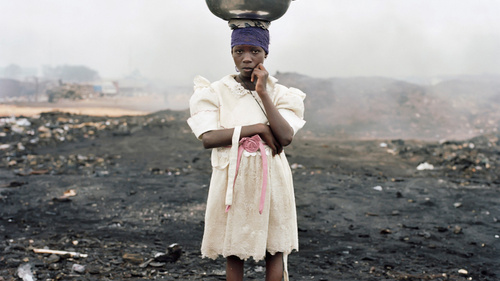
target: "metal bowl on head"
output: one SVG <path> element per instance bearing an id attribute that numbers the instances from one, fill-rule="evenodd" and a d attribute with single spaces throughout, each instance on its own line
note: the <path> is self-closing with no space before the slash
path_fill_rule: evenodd
<path id="1" fill-rule="evenodd" d="M 209 9 L 216 16 L 225 20 L 236 19 L 251 19 L 267 21 L 273 21 L 279 18 L 285 14 L 292 0 L 206 0 Z"/>

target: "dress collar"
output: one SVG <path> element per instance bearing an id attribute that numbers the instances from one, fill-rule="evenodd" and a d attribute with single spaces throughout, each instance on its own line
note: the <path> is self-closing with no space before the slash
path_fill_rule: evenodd
<path id="1" fill-rule="evenodd" d="M 240 83 L 235 80 L 236 74 L 230 74 L 232 75 L 228 75 L 223 78 L 222 77 L 222 82 L 235 94 L 241 96 L 243 96 L 249 93 L 249 91 L 243 87 Z M 268 77 L 267 85 L 271 94 L 273 88 L 278 80 L 275 78 L 271 76 Z"/>

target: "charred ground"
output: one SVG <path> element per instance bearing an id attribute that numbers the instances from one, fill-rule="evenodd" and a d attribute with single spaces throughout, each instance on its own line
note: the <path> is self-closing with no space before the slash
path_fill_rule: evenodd
<path id="1" fill-rule="evenodd" d="M 187 111 L 164 111 L 146 116 L 111 118 L 52 113 L 44 114 L 37 118 L 16 118 L 4 123 L 1 156 L 0 181 L 1 200 L 0 221 L 1 242 L 0 275 L 5 280 L 17 280 L 17 270 L 27 263 L 38 280 L 224 280 L 224 260 L 201 260 L 199 251 L 203 228 L 204 211 L 210 174 L 209 151 L 203 149 L 186 125 Z M 498 190 L 500 182 L 500 143 L 498 134 L 483 135 L 463 141 L 429 142 L 394 139 L 363 140 L 324 138 L 304 131 L 286 151 L 293 168 L 298 212 L 300 251 L 290 256 L 289 263 L 292 280 L 498 280 L 500 264 L 498 257 L 500 239 Z M 263 264 L 249 261 L 245 269 L 249 280 L 263 279 Z M 71 251 L 89 255 L 85 258 L 34 253 L 37 248 Z M 178 260 L 175 251 L 169 254 L 169 246 L 175 242 L 183 250 Z M 433 165 L 434 169 L 416 170 L 421 163 Z M 166 253 L 163 259 L 154 259 L 158 252 Z"/>

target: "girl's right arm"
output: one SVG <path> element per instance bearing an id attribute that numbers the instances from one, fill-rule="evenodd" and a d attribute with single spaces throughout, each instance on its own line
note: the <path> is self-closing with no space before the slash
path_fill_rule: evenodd
<path id="1" fill-rule="evenodd" d="M 255 125 L 242 126 L 240 138 L 246 137 L 250 137 L 254 135 L 258 134 L 261 138 L 272 150 L 274 155 L 281 153 L 282 147 L 279 143 L 275 138 L 269 126 L 264 124 L 253 124 Z M 214 130 L 206 132 L 202 135 L 202 139 L 203 145 L 206 149 L 220 147 L 228 146 L 232 144 L 232 138 L 234 130 L 233 128 L 227 129 Z"/>

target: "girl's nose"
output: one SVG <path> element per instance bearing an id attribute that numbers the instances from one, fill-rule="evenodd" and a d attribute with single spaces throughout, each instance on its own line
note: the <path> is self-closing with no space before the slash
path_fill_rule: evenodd
<path id="1" fill-rule="evenodd" d="M 250 53 L 246 52 L 243 54 L 243 62 L 250 62 L 252 61 L 252 57 Z"/>

